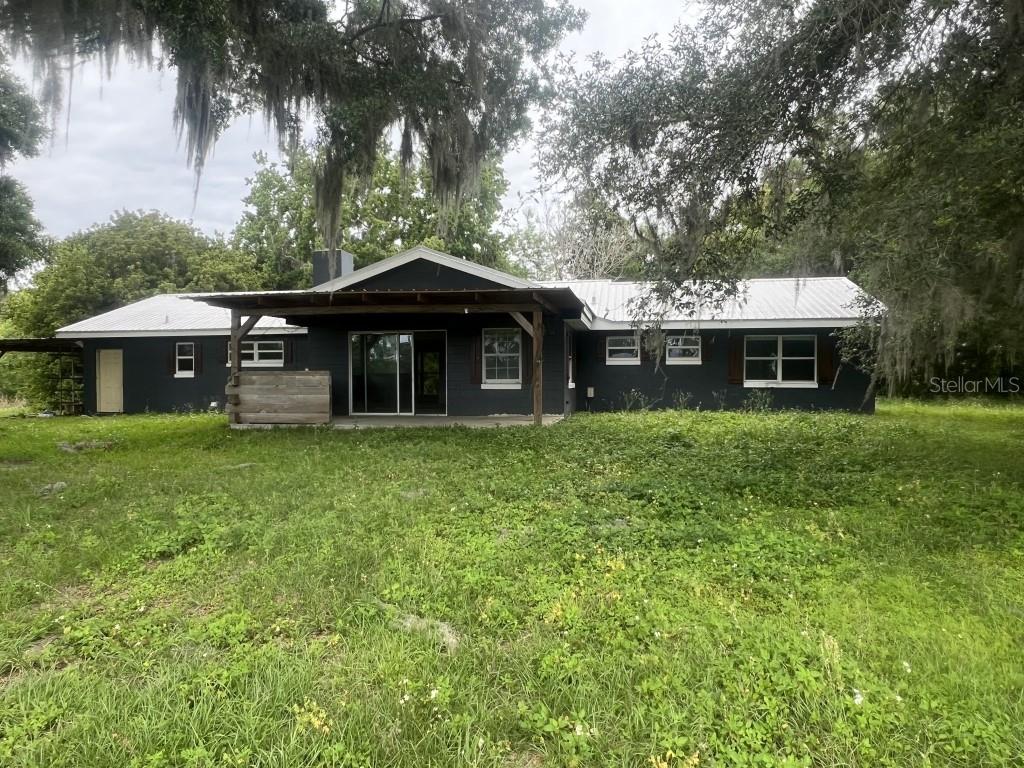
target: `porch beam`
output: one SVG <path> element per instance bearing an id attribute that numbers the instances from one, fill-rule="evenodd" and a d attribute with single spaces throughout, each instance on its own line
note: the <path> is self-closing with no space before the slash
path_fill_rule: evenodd
<path id="1" fill-rule="evenodd" d="M 245 322 L 241 324 L 240 331 L 240 338 L 244 338 L 255 326 L 262 316 L 259 314 L 255 314 L 248 316 Z"/>
<path id="2" fill-rule="evenodd" d="M 556 315 L 560 315 L 558 308 L 556 307 L 546 298 L 537 292 L 533 292 L 532 297 L 536 303 L 549 312 Z"/>
<path id="3" fill-rule="evenodd" d="M 532 315 L 533 376 L 532 380 L 533 410 L 533 417 L 534 425 L 542 426 L 543 404 L 543 314 L 540 309 L 534 309 Z"/>
<path id="4" fill-rule="evenodd" d="M 534 333 L 532 323 L 525 318 L 522 312 L 512 312 L 509 313 L 512 317 L 525 331 L 532 339 Z"/>
<path id="5" fill-rule="evenodd" d="M 282 316 L 298 316 L 348 314 L 382 314 L 403 313 L 414 314 L 429 313 L 438 314 L 492 313 L 533 312 L 536 308 L 536 304 L 430 304 L 382 305 L 337 305 L 260 307 L 261 315 Z"/>

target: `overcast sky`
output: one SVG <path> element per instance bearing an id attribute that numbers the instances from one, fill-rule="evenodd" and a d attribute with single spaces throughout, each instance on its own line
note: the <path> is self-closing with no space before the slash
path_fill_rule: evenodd
<path id="1" fill-rule="evenodd" d="M 190 219 L 207 233 L 230 231 L 241 213 L 246 178 L 254 172 L 253 153 L 262 150 L 277 158 L 276 138 L 266 132 L 261 115 L 238 120 L 218 141 L 213 155 L 206 164 L 193 214 L 193 176 L 171 125 L 175 83 L 174 71 L 151 71 L 125 62 L 109 80 L 102 75 L 98 64 L 88 64 L 77 73 L 70 105 L 70 130 L 64 135 L 64 115 L 60 117 L 53 141 L 35 158 L 15 162 L 8 171 L 26 185 L 35 203 L 37 216 L 51 234 L 59 237 L 108 219 L 117 209 L 156 209 L 182 219 Z M 651 34 L 667 35 L 688 4 L 674 0 L 575 0 L 591 14 L 583 31 L 564 40 L 562 51 L 575 52 L 578 60 L 598 50 L 612 58 L 640 45 Z M 511 187 L 507 202 L 510 207 L 535 186 L 532 141 L 526 140 L 504 160 Z"/>

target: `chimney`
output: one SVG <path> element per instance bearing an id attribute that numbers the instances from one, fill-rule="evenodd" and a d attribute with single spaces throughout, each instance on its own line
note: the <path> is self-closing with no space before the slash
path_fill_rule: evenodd
<path id="1" fill-rule="evenodd" d="M 326 250 L 314 251 L 312 256 L 313 276 L 313 286 L 318 286 L 331 280 L 330 263 L 330 253 Z M 354 270 L 354 255 L 344 250 L 337 250 L 334 255 L 335 270 L 333 277 L 341 277 L 351 274 Z"/>

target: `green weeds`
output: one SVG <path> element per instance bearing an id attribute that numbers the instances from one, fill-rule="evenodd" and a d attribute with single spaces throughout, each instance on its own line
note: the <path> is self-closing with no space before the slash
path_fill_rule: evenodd
<path id="1" fill-rule="evenodd" d="M 0 764 L 14 766 L 546 766 L 980 766 L 1024 763 L 1024 601 L 1024 410 L 1000 407 L 886 404 L 874 418 L 839 414 L 654 412 L 583 416 L 547 429 L 231 432 L 217 415 L 0 420 Z"/>

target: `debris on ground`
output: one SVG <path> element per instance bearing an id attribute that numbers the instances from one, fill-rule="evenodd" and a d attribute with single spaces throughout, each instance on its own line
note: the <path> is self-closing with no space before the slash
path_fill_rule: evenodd
<path id="1" fill-rule="evenodd" d="M 434 635 L 437 639 L 440 647 L 450 654 L 456 651 L 461 642 L 461 638 L 458 632 L 447 622 L 419 616 L 415 614 L 403 612 L 396 606 L 377 600 L 376 604 L 382 610 L 392 615 L 391 623 L 393 627 L 407 633 L 426 634 Z"/>
<path id="2" fill-rule="evenodd" d="M 61 493 L 67 488 L 68 484 L 63 481 L 56 481 L 58 482 L 49 483 L 40 487 L 39 492 L 40 496 L 49 496 Z"/>

